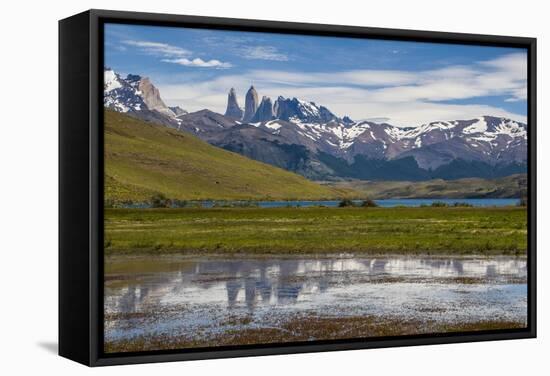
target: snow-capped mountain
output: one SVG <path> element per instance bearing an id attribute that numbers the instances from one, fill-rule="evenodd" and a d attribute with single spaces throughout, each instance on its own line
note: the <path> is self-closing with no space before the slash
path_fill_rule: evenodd
<path id="1" fill-rule="evenodd" d="M 120 112 L 126 113 L 148 120 L 160 122 L 166 125 L 175 126 L 179 123 L 178 117 L 188 113 L 178 107 L 169 108 L 161 98 L 159 90 L 153 84 L 149 78 L 130 74 L 124 79 L 116 72 L 109 68 L 104 68 L 104 107 Z"/>
<path id="2" fill-rule="evenodd" d="M 373 159 L 393 159 L 410 155 L 415 158 L 420 167 L 430 169 L 436 168 L 448 161 L 459 158 L 484 161 L 494 164 L 504 161 L 524 161 L 526 157 L 527 137 L 527 129 L 526 124 L 509 119 L 486 116 L 474 119 L 443 122 L 434 122 L 414 128 L 401 128 L 384 123 L 382 124 L 365 121 L 347 124 L 338 118 L 328 122 L 304 122 L 298 119 L 291 119 L 287 122 L 275 120 L 253 125 L 268 128 L 276 132 L 283 126 L 294 126 L 298 133 L 314 141 L 318 149 L 350 161 L 357 155 L 363 155 Z M 433 155 L 436 150 L 442 155 L 435 159 Z"/>
<path id="3" fill-rule="evenodd" d="M 262 150 L 266 150 L 265 140 L 280 145 L 303 147 L 308 157 L 301 155 L 301 159 L 310 161 L 312 166 L 321 166 L 320 172 L 310 172 L 314 176 L 322 176 L 328 169 L 318 157 L 323 154 L 345 161 L 349 165 L 356 165 L 358 160 L 394 161 L 412 158 L 419 169 L 427 171 L 441 170 L 457 159 L 467 164 L 483 163 L 485 172 L 512 165 L 515 170 L 521 170 L 526 163 L 527 153 L 527 125 L 510 119 L 488 116 L 465 120 L 437 121 L 415 127 L 402 128 L 386 123 L 367 121 L 354 121 L 346 116 L 340 118 L 324 106 L 296 98 L 278 97 L 271 108 L 270 98 L 264 97 L 260 105 L 248 103 L 249 107 L 257 108 L 255 116 L 249 121 L 230 131 L 217 132 L 213 135 L 204 134 L 200 136 L 215 144 L 274 165 L 282 158 L 278 156 L 272 158 Z M 230 92 L 233 110 L 239 110 L 234 89 Z M 253 86 L 245 98 L 258 98 Z M 257 132 L 251 131 L 251 127 L 257 128 Z M 254 95 L 249 95 L 252 89 Z"/>
<path id="4" fill-rule="evenodd" d="M 437 121 L 414 127 L 402 128 L 386 123 L 366 120 L 354 121 L 347 116 L 339 117 L 326 107 L 303 99 L 279 97 L 274 101 L 265 96 L 260 100 L 255 88 L 251 87 L 246 94 L 244 110 L 239 106 L 236 92 L 233 88 L 229 91 L 227 109 L 224 115 L 205 109 L 190 114 L 178 107 L 167 107 L 162 100 L 158 89 L 146 78 L 130 74 L 124 79 L 113 71 L 106 68 L 104 106 L 120 112 L 126 112 L 146 120 L 154 121 L 191 133 L 210 143 L 261 161 L 300 173 L 310 178 L 321 179 L 338 177 L 383 178 L 389 175 L 393 178 L 421 179 L 439 177 L 497 176 L 525 171 L 527 155 L 527 125 L 510 119 L 488 116 L 465 120 Z"/>
<path id="5" fill-rule="evenodd" d="M 104 73 L 104 106 L 113 110 L 124 113 L 143 110 L 147 108 L 143 99 L 139 92 L 138 85 L 138 81 L 133 77 L 137 78 L 139 76 L 130 76 L 126 79 L 121 78 L 119 74 L 110 69 L 105 68 Z"/>
<path id="6" fill-rule="evenodd" d="M 324 106 L 318 106 L 313 102 L 309 102 L 295 98 L 289 99 L 279 96 L 274 105 L 274 109 L 275 117 L 278 119 L 299 123 L 303 123 L 324 124 L 334 122 L 340 122 L 343 120 L 340 119 Z"/>
<path id="7" fill-rule="evenodd" d="M 468 163 L 479 162 L 487 165 L 487 170 L 492 166 L 502 166 L 514 164 L 525 165 L 527 156 L 527 125 L 510 119 L 485 116 L 476 119 L 429 123 L 415 128 L 401 128 L 387 124 L 382 124 L 365 121 L 347 124 L 340 120 L 323 123 L 310 123 L 292 119 L 288 121 L 276 119 L 265 122 L 248 124 L 274 136 L 278 136 L 277 142 L 290 145 L 294 144 L 302 145 L 313 154 L 323 153 L 342 160 L 351 165 L 355 163 L 359 156 L 363 160 L 382 160 L 389 161 L 403 159 L 409 157 L 413 158 L 418 168 L 425 170 L 435 170 L 459 159 Z M 226 139 L 222 145 L 228 144 Z M 466 171 L 463 176 L 469 176 Z"/>

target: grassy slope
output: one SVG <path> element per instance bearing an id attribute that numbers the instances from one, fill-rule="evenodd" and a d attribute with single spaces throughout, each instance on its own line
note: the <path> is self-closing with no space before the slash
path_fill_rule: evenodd
<path id="1" fill-rule="evenodd" d="M 359 181 L 361 180 L 332 183 L 327 183 L 327 186 L 351 189 L 361 192 L 362 195 L 375 199 L 400 198 L 516 198 L 526 196 L 527 182 L 526 174 L 518 174 L 502 178 L 494 179 L 470 178 L 451 180 L 445 180 L 439 179 L 420 182 L 396 181 Z"/>
<path id="2" fill-rule="evenodd" d="M 526 208 L 507 207 L 499 208 L 431 208 L 269 208 L 171 209 L 106 209 L 105 214 L 105 249 L 108 254 L 142 251 L 151 252 L 193 251 L 223 253 L 228 252 L 290 253 L 319 252 L 422 253 L 463 254 L 526 254 Z"/>
<path id="3" fill-rule="evenodd" d="M 346 190 L 322 186 L 293 173 L 268 165 L 210 145 L 189 134 L 170 129 L 166 127 L 144 122 L 125 115 L 107 110 L 105 114 L 105 199 L 115 201 L 147 201 L 154 193 L 164 193 L 168 198 L 186 200 L 208 199 L 247 200 L 274 199 L 278 200 L 293 199 L 315 199 L 336 198 L 345 196 Z"/>

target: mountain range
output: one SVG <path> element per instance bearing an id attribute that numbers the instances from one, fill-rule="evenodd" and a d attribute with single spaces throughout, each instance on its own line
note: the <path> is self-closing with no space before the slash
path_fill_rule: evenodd
<path id="1" fill-rule="evenodd" d="M 417 181 L 437 178 L 452 179 L 471 177 L 493 178 L 526 172 L 527 158 L 527 124 L 501 117 L 487 116 L 467 120 L 435 121 L 415 127 L 398 127 L 387 123 L 364 120 L 356 121 L 347 116 L 339 117 L 324 106 L 297 98 L 287 98 L 280 96 L 275 100 L 263 95 L 262 100 L 253 86 L 246 92 L 244 108 L 240 107 L 235 89 L 231 88 L 228 93 L 226 113 L 222 114 L 206 109 L 190 113 L 178 107 L 168 107 L 161 98 L 159 91 L 148 78 L 132 75 L 123 78 L 111 69 L 105 68 L 104 107 L 144 120 L 156 122 L 194 135 L 211 144 L 243 155 L 250 158 L 295 172 L 313 180 L 338 180 L 342 178 L 352 178 L 368 180 L 402 180 Z"/>

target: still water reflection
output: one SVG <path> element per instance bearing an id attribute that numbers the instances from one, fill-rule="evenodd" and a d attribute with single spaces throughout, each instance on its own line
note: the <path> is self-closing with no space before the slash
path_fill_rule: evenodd
<path id="1" fill-rule="evenodd" d="M 106 269 L 105 294 L 105 339 L 110 340 L 152 334 L 210 336 L 236 326 L 250 328 L 275 327 L 292 315 L 310 313 L 327 317 L 368 316 L 410 319 L 441 322 L 473 322 L 491 319 L 498 319 L 526 322 L 526 260 L 522 258 L 474 258 L 464 259 L 386 257 L 382 258 L 356 257 L 318 258 L 190 258 L 132 259 L 124 258 L 107 260 Z"/>

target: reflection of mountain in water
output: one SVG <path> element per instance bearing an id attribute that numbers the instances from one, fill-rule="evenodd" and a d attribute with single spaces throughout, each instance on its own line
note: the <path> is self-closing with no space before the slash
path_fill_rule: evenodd
<path id="1" fill-rule="evenodd" d="M 226 305 L 230 308 L 239 307 L 242 303 L 250 312 L 258 305 L 290 305 L 326 292 L 333 286 L 345 284 L 352 286 L 358 282 L 363 283 L 371 281 L 384 282 L 386 278 L 402 278 L 409 281 L 416 279 L 420 281 L 436 278 L 440 279 L 462 277 L 482 278 L 491 281 L 513 276 L 522 278 L 526 277 L 526 264 L 524 260 L 458 259 L 382 258 L 342 258 L 340 259 L 302 259 L 212 260 L 196 261 L 193 266 L 177 271 L 157 272 L 131 276 L 134 282 L 110 292 L 107 284 L 105 306 L 107 311 L 116 312 L 135 312 L 153 309 L 176 302 L 187 304 L 211 304 Z"/>
<path id="2" fill-rule="evenodd" d="M 287 304 L 292 303 L 297 301 L 299 295 L 305 284 L 300 282 L 293 282 L 290 277 L 298 274 L 299 262 L 291 260 L 292 261 L 281 262 L 276 265 L 266 262 L 231 262 L 227 269 L 231 271 L 231 278 L 238 278 L 245 281 L 236 281 L 233 279 L 226 281 L 228 304 L 231 308 L 236 305 L 240 291 L 244 289 L 244 300 L 248 309 L 252 310 L 258 301 L 264 304 L 272 304 L 276 303 Z M 208 268 L 208 264 L 204 267 Z"/>

